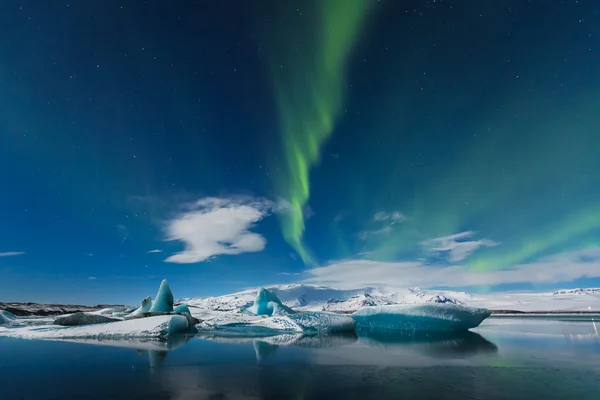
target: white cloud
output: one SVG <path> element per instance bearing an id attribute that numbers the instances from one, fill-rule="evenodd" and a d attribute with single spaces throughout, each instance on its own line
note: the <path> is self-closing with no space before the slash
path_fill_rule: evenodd
<path id="1" fill-rule="evenodd" d="M 398 211 L 388 213 L 384 212 L 378 212 L 374 214 L 373 219 L 375 221 L 389 221 L 390 225 L 392 225 L 405 221 L 407 218 L 404 214 Z"/>
<path id="2" fill-rule="evenodd" d="M 393 212 L 385 212 L 381 211 L 374 214 L 372 220 L 379 223 L 384 222 L 386 223 L 386 226 L 378 229 L 366 230 L 359 232 L 356 236 L 361 240 L 366 240 L 370 237 L 374 236 L 390 234 L 394 225 L 404 221 L 408 218 L 402 213 L 397 211 Z"/>
<path id="3" fill-rule="evenodd" d="M 452 262 L 456 262 L 464 260 L 474 251 L 481 247 L 492 247 L 501 243 L 487 239 L 466 241 L 457 241 L 460 239 L 464 239 L 472 236 L 477 232 L 468 231 L 460 233 L 432 239 L 422 242 L 421 245 L 428 247 L 431 251 L 448 252 L 448 261 Z"/>
<path id="4" fill-rule="evenodd" d="M 335 263 L 307 271 L 304 283 L 331 285 L 340 288 L 358 288 L 367 286 L 420 287 L 458 287 L 520 283 L 545 283 L 566 282 L 585 277 L 600 277 L 600 247 L 596 247 L 573 252 L 560 254 L 552 257 L 541 259 L 534 263 L 517 265 L 509 269 L 482 271 L 475 271 L 465 266 L 457 266 L 439 267 L 427 265 L 420 262 L 380 262 L 364 260 L 348 260 Z"/>
<path id="5" fill-rule="evenodd" d="M 258 252 L 264 250 L 267 240 L 259 234 L 250 231 L 251 227 L 269 214 L 271 210 L 279 207 L 269 200 L 246 197 L 222 198 L 209 197 L 201 199 L 193 204 L 188 206 L 186 211 L 168 223 L 166 230 L 168 240 L 178 240 L 185 243 L 185 250 L 169 257 L 164 261 L 175 263 L 195 263 L 204 261 L 219 255 L 229 254 L 230 255 L 248 252 Z"/>
<path id="6" fill-rule="evenodd" d="M 9 252 L 0 252 L 0 257 L 5 257 L 16 256 L 23 255 L 26 253 L 24 252 L 19 252 L 11 251 Z"/>
<path id="7" fill-rule="evenodd" d="M 94 276 L 90 276 L 89 275 L 88 280 L 95 280 L 98 279 Z"/>
<path id="8" fill-rule="evenodd" d="M 163 251 L 159 249 L 154 249 L 147 252 L 148 253 L 162 253 Z"/>

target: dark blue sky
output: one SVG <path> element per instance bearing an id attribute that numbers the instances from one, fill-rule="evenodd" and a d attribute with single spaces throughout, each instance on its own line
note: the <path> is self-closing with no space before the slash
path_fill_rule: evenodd
<path id="1" fill-rule="evenodd" d="M 4 4 L 0 23 L 0 301 L 134 302 L 155 291 L 161 278 L 168 278 L 177 297 L 213 295 L 268 283 L 309 282 L 344 286 L 379 285 L 465 288 L 469 290 L 533 289 L 600 284 L 599 146 L 600 140 L 600 4 L 595 1 L 361 1 L 353 0 L 264 2 L 146 1 L 9 1 Z"/>

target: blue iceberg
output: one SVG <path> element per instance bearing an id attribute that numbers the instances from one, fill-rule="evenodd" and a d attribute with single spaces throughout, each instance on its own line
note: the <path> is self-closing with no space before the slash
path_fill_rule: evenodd
<path id="1" fill-rule="evenodd" d="M 278 297 L 272 292 L 262 287 L 257 294 L 254 303 L 247 311 L 255 315 L 265 315 L 269 316 L 276 315 L 292 314 L 296 312 L 292 310 L 292 309 L 282 304 Z"/>
<path id="2" fill-rule="evenodd" d="M 126 316 L 125 318 L 136 318 L 141 317 L 146 313 L 150 312 L 150 310 L 152 306 L 153 305 L 151 296 L 147 296 L 144 300 L 142 300 L 140 307 L 135 310 Z"/>
<path id="3" fill-rule="evenodd" d="M 149 312 L 154 313 L 169 313 L 173 312 L 173 308 L 174 298 L 170 288 L 166 279 L 161 282 L 159 290 L 156 296 L 155 300 L 150 309 Z"/>
<path id="4" fill-rule="evenodd" d="M 448 303 L 430 303 L 426 304 L 407 304 L 366 307 L 352 314 L 352 318 L 356 321 L 357 330 L 375 331 L 458 331 L 471 329 L 476 327 L 492 313 L 487 309 Z"/>
<path id="5" fill-rule="evenodd" d="M 4 310 L 0 310 L 0 325 L 7 325 L 12 324 L 16 317 L 15 315 L 9 312 Z"/>
<path id="6" fill-rule="evenodd" d="M 181 304 L 177 306 L 175 306 L 173 311 L 176 313 L 186 313 L 191 315 L 191 313 L 187 304 Z"/>

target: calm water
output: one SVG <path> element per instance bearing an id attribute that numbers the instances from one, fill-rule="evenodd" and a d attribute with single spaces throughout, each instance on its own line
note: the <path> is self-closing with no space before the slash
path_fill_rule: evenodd
<path id="1" fill-rule="evenodd" d="M 0 399 L 7 399 L 260 399 L 401 399 L 600 399 L 600 326 L 591 317 L 572 319 L 530 319 L 501 317 L 488 319 L 477 331 L 458 335 L 393 335 L 350 335 L 323 337 L 300 337 L 289 335 L 261 339 L 193 337 L 179 337 L 167 342 L 93 342 L 87 343 L 25 340 L 0 338 Z"/>

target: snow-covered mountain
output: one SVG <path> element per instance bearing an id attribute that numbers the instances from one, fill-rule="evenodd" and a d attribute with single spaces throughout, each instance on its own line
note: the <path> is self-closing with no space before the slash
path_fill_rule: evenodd
<path id="1" fill-rule="evenodd" d="M 290 284 L 266 287 L 276 294 L 283 304 L 298 310 L 325 311 L 348 313 L 369 306 L 396 304 L 448 303 L 472 305 L 497 310 L 510 310 L 530 312 L 537 311 L 545 312 L 552 311 L 600 311 L 600 289 L 569 289 L 552 292 L 536 293 L 527 292 L 513 293 L 470 294 L 465 292 L 451 291 L 423 290 L 416 288 L 399 289 L 386 287 L 378 288 L 370 287 L 350 290 L 336 289 L 331 287 L 299 284 Z M 240 311 L 252 304 L 259 288 L 216 297 L 178 299 L 178 302 L 185 303 L 192 307 L 218 311 Z"/>

